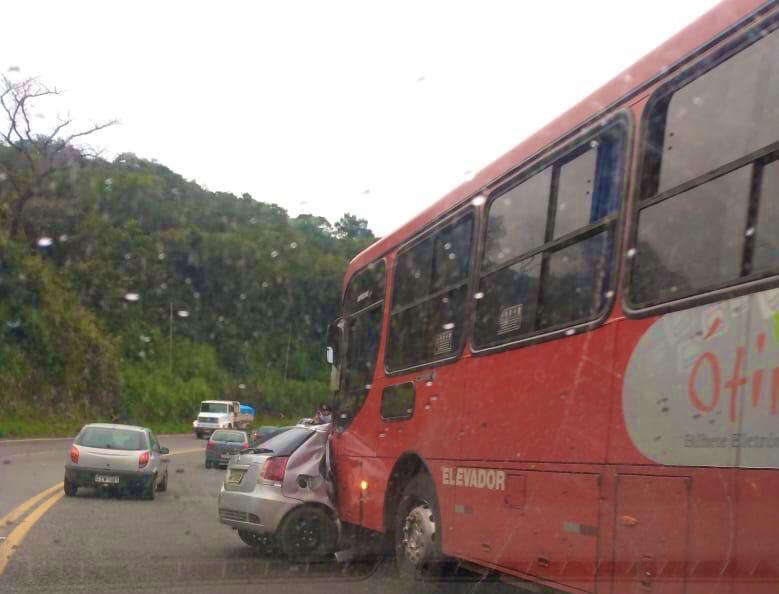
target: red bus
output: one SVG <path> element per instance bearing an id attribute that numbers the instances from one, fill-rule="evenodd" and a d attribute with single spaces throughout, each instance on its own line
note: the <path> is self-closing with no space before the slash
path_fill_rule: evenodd
<path id="1" fill-rule="evenodd" d="M 779 590 L 779 2 L 727 0 L 580 103 L 353 260 L 346 273 L 341 318 L 332 327 L 337 393 L 333 443 L 339 514 L 344 523 L 387 535 L 403 577 L 434 572 L 444 558 L 570 592 L 686 594 L 776 594 Z"/>

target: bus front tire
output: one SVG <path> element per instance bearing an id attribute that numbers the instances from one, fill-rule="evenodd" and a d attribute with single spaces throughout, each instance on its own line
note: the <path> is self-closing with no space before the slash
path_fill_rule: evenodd
<path id="1" fill-rule="evenodd" d="M 435 489 L 432 479 L 428 474 L 418 474 L 406 486 L 399 502 L 394 531 L 395 564 L 401 581 L 413 586 L 415 591 L 431 591 L 435 589 L 435 583 L 441 576 L 444 563 L 440 542 L 440 517 Z"/>

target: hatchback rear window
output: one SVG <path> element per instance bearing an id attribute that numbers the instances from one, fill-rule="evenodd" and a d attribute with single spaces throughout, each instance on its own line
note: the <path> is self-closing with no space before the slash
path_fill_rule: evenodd
<path id="1" fill-rule="evenodd" d="M 246 437 L 244 433 L 238 432 L 216 431 L 213 435 L 211 439 L 213 441 L 217 441 L 229 443 L 243 443 L 247 441 Z"/>
<path id="2" fill-rule="evenodd" d="M 272 453 L 277 456 L 287 456 L 291 454 L 315 433 L 313 430 L 303 428 L 294 427 L 275 435 L 266 441 L 262 443 L 262 449 L 272 450 Z"/>
<path id="3" fill-rule="evenodd" d="M 125 429 L 94 427 L 84 427 L 75 440 L 76 445 L 98 448 L 121 450 L 143 450 L 148 449 L 148 444 L 144 433 L 140 431 Z"/>

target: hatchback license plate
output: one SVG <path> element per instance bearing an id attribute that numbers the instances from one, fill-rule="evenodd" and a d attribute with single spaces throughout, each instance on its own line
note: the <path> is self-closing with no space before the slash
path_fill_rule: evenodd
<path id="1" fill-rule="evenodd" d="M 234 485 L 240 484 L 246 471 L 240 470 L 230 470 L 227 480 L 228 484 L 236 484 Z"/>
<path id="2" fill-rule="evenodd" d="M 95 483 L 106 484 L 119 484 L 119 477 L 111 475 L 95 475 Z"/>

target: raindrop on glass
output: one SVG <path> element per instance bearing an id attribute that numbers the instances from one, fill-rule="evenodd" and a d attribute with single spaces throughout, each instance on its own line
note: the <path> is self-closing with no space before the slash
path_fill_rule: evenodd
<path id="1" fill-rule="evenodd" d="M 751 237 L 754 233 L 754 227 L 749 227 L 746 231 L 746 235 L 747 237 Z"/>
<path id="2" fill-rule="evenodd" d="M 627 252 L 627 256 L 628 258 L 632 258 L 636 255 L 637 251 L 636 248 L 630 248 Z"/>
<path id="3" fill-rule="evenodd" d="M 187 277 L 186 279 L 185 277 L 185 283 L 189 285 L 193 282 L 192 281 L 191 278 Z"/>
<path id="4" fill-rule="evenodd" d="M 261 286 L 264 288 L 268 288 L 269 287 L 269 283 L 267 281 L 263 281 Z"/>
<path id="5" fill-rule="evenodd" d="M 483 298 L 484 297 L 484 293 L 482 292 L 478 292 L 474 294 L 474 299 L 479 300 Z"/>
<path id="6" fill-rule="evenodd" d="M 239 384 L 238 387 L 240 390 L 244 390 L 246 388 L 245 384 Z"/>
<path id="7" fill-rule="evenodd" d="M 697 96 L 695 97 L 694 97 L 692 101 L 694 105 L 699 106 L 703 103 L 703 101 L 701 97 Z"/>
<path id="8" fill-rule="evenodd" d="M 163 260 L 165 260 L 166 256 L 164 252 L 160 252 L 158 255 L 158 259 L 162 261 Z"/>
<path id="9" fill-rule="evenodd" d="M 610 290 L 606 292 L 605 297 L 608 299 L 612 298 L 614 295 L 615 294 L 613 290 Z"/>
<path id="10" fill-rule="evenodd" d="M 140 297 L 138 293 L 135 293 L 129 292 L 124 295 L 124 299 L 129 302 L 136 302 L 138 301 Z"/>
<path id="11" fill-rule="evenodd" d="M 433 386 L 433 382 L 431 381 L 427 381 L 426 383 L 426 387 L 431 387 Z"/>
<path id="12" fill-rule="evenodd" d="M 589 144 L 590 148 L 596 148 L 599 146 L 599 142 L 596 140 L 592 140 Z"/>
<path id="13" fill-rule="evenodd" d="M 446 242 L 443 247 L 444 247 L 444 250 L 450 250 L 452 246 L 451 242 Z"/>
<path id="14" fill-rule="evenodd" d="M 112 178 L 106 178 L 104 182 L 105 187 L 110 189 L 113 183 L 113 182 Z"/>
<path id="15" fill-rule="evenodd" d="M 270 255 L 271 255 L 272 258 L 276 258 L 279 254 L 280 253 L 276 250 L 272 250 Z"/>
<path id="16" fill-rule="evenodd" d="M 18 320 L 11 320 L 6 322 L 6 326 L 11 329 L 15 329 L 20 327 L 22 323 Z"/>
<path id="17" fill-rule="evenodd" d="M 245 300 L 246 298 L 246 294 L 242 293 L 240 295 L 240 300 Z"/>
<path id="18" fill-rule="evenodd" d="M 182 318 L 186 318 L 190 315 L 189 311 L 185 310 L 179 310 L 177 313 L 178 316 Z"/>
<path id="19" fill-rule="evenodd" d="M 251 217 L 250 220 L 250 224 L 256 224 L 257 220 L 255 217 Z"/>
<path id="20" fill-rule="evenodd" d="M 67 242 L 69 238 L 67 234 L 61 234 L 58 239 L 61 242 Z"/>
<path id="21" fill-rule="evenodd" d="M 365 387 L 366 390 L 370 390 L 372 388 L 372 384 L 366 384 Z"/>
<path id="22" fill-rule="evenodd" d="M 445 330 L 450 330 L 454 328 L 455 326 L 455 324 L 450 322 L 443 325 L 442 328 Z"/>
<path id="23" fill-rule="evenodd" d="M 151 340 L 151 338 L 150 337 L 145 335 L 141 335 L 140 340 L 145 343 L 149 343 Z"/>
<path id="24" fill-rule="evenodd" d="M 482 196 L 484 195 L 480 195 L 476 197 L 471 201 L 472 206 L 478 206 L 476 207 L 483 205 L 486 201 L 486 197 Z"/>
<path id="25" fill-rule="evenodd" d="M 146 355 L 144 351 L 139 351 L 138 354 L 139 357 L 143 359 Z"/>
<path id="26" fill-rule="evenodd" d="M 472 180 L 475 176 L 475 172 L 472 170 L 465 170 L 464 175 L 465 179 L 468 181 Z"/>
<path id="27" fill-rule="evenodd" d="M 291 242 L 289 245 L 290 249 L 296 249 L 298 246 L 297 242 Z"/>
<path id="28" fill-rule="evenodd" d="M 575 334 L 575 330 L 573 329 L 569 329 L 565 331 L 565 335 L 567 336 L 571 336 L 571 335 Z"/>
<path id="29" fill-rule="evenodd" d="M 455 252 L 454 254 L 453 252 L 448 254 L 448 258 L 451 260 L 454 260 L 456 257 Z"/>
<path id="30" fill-rule="evenodd" d="M 129 261 L 132 257 L 133 256 L 129 253 L 127 253 L 123 256 L 124 258 L 124 260 Z"/>
<path id="31" fill-rule="evenodd" d="M 45 247 L 50 247 L 53 243 L 53 242 L 52 238 L 46 237 L 41 237 L 37 242 L 38 247 L 47 248 Z"/>

